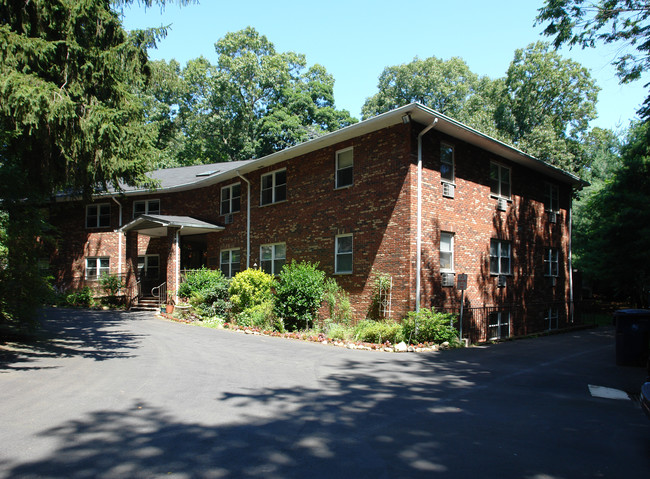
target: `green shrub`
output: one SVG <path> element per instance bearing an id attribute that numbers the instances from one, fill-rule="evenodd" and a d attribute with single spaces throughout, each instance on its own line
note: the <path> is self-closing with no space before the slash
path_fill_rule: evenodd
<path id="1" fill-rule="evenodd" d="M 337 323 L 330 323 L 326 325 L 325 332 L 326 336 L 332 339 L 341 340 L 351 340 L 354 336 L 354 330 L 349 326 Z"/>
<path id="2" fill-rule="evenodd" d="M 265 331 L 273 331 L 284 332 L 284 327 L 282 322 L 277 317 L 274 312 L 273 301 L 266 301 L 266 302 L 259 304 L 253 306 L 236 315 L 236 321 L 239 326 L 258 328 Z"/>
<path id="3" fill-rule="evenodd" d="M 402 325 L 393 321 L 381 321 L 365 320 L 358 323 L 354 329 L 354 336 L 356 340 L 366 342 L 382 344 L 388 341 L 395 343 L 402 341 Z"/>
<path id="4" fill-rule="evenodd" d="M 275 305 L 276 314 L 284 319 L 284 323 L 288 330 L 308 329 L 321 303 L 323 297 L 325 278 L 325 273 L 317 268 L 319 263 L 299 262 L 292 261 L 289 265 L 284 266 L 277 281 Z"/>
<path id="5" fill-rule="evenodd" d="M 414 344 L 429 342 L 439 344 L 447 341 L 451 343 L 458 343 L 458 332 L 449 324 L 456 319 L 455 315 L 445 313 L 435 312 L 429 309 L 423 308 L 418 313 L 410 311 L 402 323 L 404 339 Z"/>
<path id="6" fill-rule="evenodd" d="M 193 271 L 187 273 L 185 280 L 180 286 L 178 290 L 178 296 L 184 299 L 188 299 L 197 314 L 201 317 L 210 317 L 214 316 L 225 317 L 228 313 L 230 309 L 229 294 L 228 296 L 229 281 L 220 270 L 211 270 L 203 268 L 202 269 Z"/>
<path id="7" fill-rule="evenodd" d="M 124 281 L 120 277 L 116 275 L 103 274 L 99 280 L 99 285 L 101 290 L 108 296 L 117 296 L 125 285 Z"/>
<path id="8" fill-rule="evenodd" d="M 66 295 L 66 303 L 71 306 L 80 307 L 90 307 L 94 302 L 94 296 L 93 291 L 90 287 L 86 286 L 78 290 L 73 292 Z"/>
<path id="9" fill-rule="evenodd" d="M 248 269 L 235 275 L 230 284 L 229 289 L 230 300 L 232 304 L 233 312 L 238 313 L 243 312 L 257 306 L 268 303 L 272 304 L 273 298 L 272 289 L 275 283 L 274 277 L 258 269 Z"/>
<path id="10" fill-rule="evenodd" d="M 330 322 L 341 323 L 346 325 L 350 323 L 352 316 L 351 306 L 349 296 L 338 284 L 335 279 L 330 278 L 325 282 L 324 289 L 324 294 L 323 298 L 328 307 L 329 319 Z"/>

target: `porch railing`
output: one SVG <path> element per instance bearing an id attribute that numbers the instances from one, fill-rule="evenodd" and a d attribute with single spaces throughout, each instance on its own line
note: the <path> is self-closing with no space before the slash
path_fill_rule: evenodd
<path id="1" fill-rule="evenodd" d="M 158 305 L 160 309 L 167 301 L 167 288 L 166 281 L 158 286 L 152 288 L 151 293 L 154 297 L 158 299 Z"/>

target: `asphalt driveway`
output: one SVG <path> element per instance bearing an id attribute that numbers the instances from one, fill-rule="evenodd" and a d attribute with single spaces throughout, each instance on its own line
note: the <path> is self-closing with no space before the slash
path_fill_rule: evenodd
<path id="1" fill-rule="evenodd" d="M 164 321 L 145 313 L 86 312 L 70 310 L 47 310 L 45 323 L 52 341 L 0 350 L 0 478 L 130 478 L 137 477 L 220 478 L 348 477 L 361 478 L 503 478 L 546 479 L 648 477 L 650 473 L 650 424 L 635 400 L 593 397 L 589 385 L 636 393 L 645 375 L 641 368 L 615 367 L 613 330 L 601 328 L 531 340 L 522 340 L 486 347 L 421 354 L 394 354 L 353 350 L 283 339 L 248 335 Z"/>

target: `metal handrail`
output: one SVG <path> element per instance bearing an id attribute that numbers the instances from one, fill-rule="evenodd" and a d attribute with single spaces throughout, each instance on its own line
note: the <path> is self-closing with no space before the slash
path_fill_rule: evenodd
<path id="1" fill-rule="evenodd" d="M 151 292 L 152 296 L 157 297 L 158 299 L 159 308 L 161 308 L 163 304 L 165 304 L 167 300 L 167 290 L 166 281 L 158 286 L 152 288 Z"/>

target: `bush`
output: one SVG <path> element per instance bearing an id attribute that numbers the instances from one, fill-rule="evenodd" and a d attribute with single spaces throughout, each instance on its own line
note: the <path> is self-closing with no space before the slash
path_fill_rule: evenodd
<path id="1" fill-rule="evenodd" d="M 328 307 L 329 317 L 329 321 L 332 322 L 341 323 L 346 325 L 350 323 L 352 316 L 350 300 L 348 295 L 338 284 L 332 277 L 325 282 L 324 289 L 324 294 L 323 298 Z"/>
<path id="2" fill-rule="evenodd" d="M 339 340 L 349 340 L 353 338 L 354 332 L 352 328 L 348 326 L 336 323 L 329 323 L 326 327 L 325 332 L 326 336 L 332 339 Z"/>
<path id="3" fill-rule="evenodd" d="M 248 269 L 235 275 L 230 284 L 229 289 L 230 300 L 232 304 L 233 312 L 240 313 L 263 304 L 272 303 L 273 299 L 272 289 L 275 283 L 274 277 L 258 269 Z"/>
<path id="4" fill-rule="evenodd" d="M 410 311 L 402 323 L 404 339 L 413 343 L 422 343 L 429 342 L 439 344 L 447 341 L 451 343 L 458 343 L 458 332 L 449 324 L 456 319 L 455 315 L 446 313 L 434 312 L 429 309 L 423 308 L 418 313 Z"/>
<path id="5" fill-rule="evenodd" d="M 275 311 L 278 316 L 284 319 L 285 326 L 290 330 L 297 330 L 301 327 L 308 329 L 322 301 L 325 281 L 325 273 L 317 268 L 319 263 L 299 262 L 292 261 L 292 263 L 284 266 L 279 276 L 276 289 Z"/>
<path id="6" fill-rule="evenodd" d="M 356 340 L 366 342 L 381 344 L 389 341 L 392 343 L 397 343 L 403 340 L 402 325 L 394 321 L 386 322 L 380 321 L 364 320 L 357 324 L 354 330 L 354 336 Z"/>
<path id="7" fill-rule="evenodd" d="M 94 296 L 93 291 L 90 287 L 86 286 L 74 292 L 66 294 L 66 303 L 71 306 L 78 307 L 89 307 L 93 304 L 94 300 Z"/>
<path id="8" fill-rule="evenodd" d="M 113 297 L 117 296 L 125 285 L 124 281 L 117 275 L 113 275 L 103 274 L 99 280 L 99 284 L 100 288 L 107 296 L 111 296 Z"/>
<path id="9" fill-rule="evenodd" d="M 229 280 L 224 276 L 220 270 L 210 270 L 203 268 L 202 269 L 189 272 L 186 276 L 185 281 L 180 286 L 178 290 L 178 296 L 189 300 L 195 311 L 201 317 L 211 317 L 215 316 L 224 317 L 229 313 L 230 305 L 228 292 L 229 284 Z"/>
<path id="10" fill-rule="evenodd" d="M 273 331 L 284 332 L 284 327 L 282 321 L 278 319 L 274 313 L 273 301 L 267 301 L 253 306 L 236 315 L 236 319 L 237 325 L 245 327 L 251 327 L 258 328 L 265 331 Z"/>

